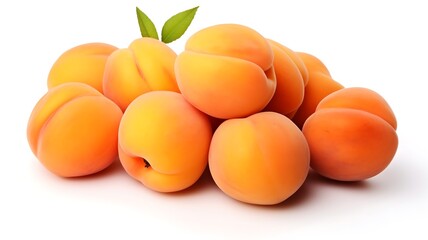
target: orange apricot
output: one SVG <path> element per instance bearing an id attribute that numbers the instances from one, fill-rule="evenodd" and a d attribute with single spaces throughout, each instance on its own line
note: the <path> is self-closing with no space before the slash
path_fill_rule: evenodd
<path id="1" fill-rule="evenodd" d="M 306 141 L 302 133 L 291 120 L 281 114 L 274 112 L 260 112 L 245 118 L 230 119 L 226 120 L 218 127 L 213 136 L 209 152 L 209 169 L 216 184 L 223 192 L 232 198 L 247 203 L 263 205 L 270 205 L 277 204 L 285 200 L 297 191 L 304 182 L 307 176 L 309 168 L 309 149 Z"/>
<path id="2" fill-rule="evenodd" d="M 264 111 L 272 111 L 280 113 L 290 118 L 292 117 L 303 101 L 304 95 L 304 80 L 298 67 L 290 56 L 285 47 L 278 43 L 268 40 L 274 53 L 274 67 L 277 84 L 275 92 L 273 97 L 269 103 L 265 108 Z"/>
<path id="3" fill-rule="evenodd" d="M 129 175 L 150 189 L 161 192 L 170 192 L 179 191 L 189 187 L 195 183 L 205 170 L 208 159 L 208 150 L 212 135 L 211 123 L 209 117 L 188 103 L 181 94 L 170 91 L 152 91 L 139 96 L 129 105 L 124 114 L 119 129 L 119 158 L 124 168 Z"/>
<path id="4" fill-rule="evenodd" d="M 396 122 L 395 117 L 391 109 L 384 99 L 378 94 L 371 90 L 364 88 L 345 88 L 329 95 L 320 102 L 316 111 L 306 121 L 303 127 L 302 131 L 308 142 L 311 154 L 311 167 L 321 175 L 333 179 L 343 181 L 358 181 L 370 178 L 382 172 L 389 164 L 392 160 L 398 147 L 398 137 L 395 130 L 396 126 Z"/>
<path id="5" fill-rule="evenodd" d="M 176 57 L 176 53 L 164 43 L 158 40 L 151 38 L 140 38 L 133 41 L 128 48 L 119 49 L 112 53 L 108 59 L 106 64 L 103 82 L 103 91 L 105 95 L 119 105 L 123 112 L 127 107 L 135 98 L 144 93 L 154 90 L 166 90 L 179 92 L 174 73 L 174 65 Z"/>
<path id="6" fill-rule="evenodd" d="M 57 175 L 64 177 L 73 177 L 89 175 L 101 171 L 110 165 L 118 157 L 117 139 L 119 123 L 123 113 L 118 106 L 95 89 L 86 84 L 74 82 L 60 84 L 50 89 L 36 104 L 29 118 L 27 129 L 27 138 L 32 151 L 42 164 L 50 171 Z"/>
<path id="7" fill-rule="evenodd" d="M 184 97 L 194 106 L 205 113 L 211 116 L 224 119 L 247 116 L 260 111 L 267 105 L 273 96 L 276 86 L 276 81 L 273 66 L 273 52 L 266 39 L 253 29 L 238 24 L 220 24 L 203 29 L 191 36 L 186 43 L 185 51 L 178 55 L 175 65 L 175 70 L 178 86 Z"/>
<path id="8" fill-rule="evenodd" d="M 80 82 L 85 83 L 93 87 L 102 93 L 103 91 L 102 86 L 105 64 L 109 55 L 117 49 L 116 47 L 105 43 L 97 43 L 90 43 L 79 45 L 68 50 L 61 55 L 54 63 L 49 73 L 47 83 L 49 88 L 51 88 L 67 82 Z"/>

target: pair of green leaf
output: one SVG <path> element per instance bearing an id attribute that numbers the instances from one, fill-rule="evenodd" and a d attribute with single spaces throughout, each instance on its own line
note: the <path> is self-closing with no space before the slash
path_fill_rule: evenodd
<path id="1" fill-rule="evenodd" d="M 199 6 L 191 9 L 186 10 L 175 15 L 168 19 L 164 24 L 162 28 L 161 37 L 161 41 L 165 43 L 169 43 L 174 41 L 181 37 L 185 32 L 191 23 L 194 17 Z M 148 37 L 152 38 L 159 39 L 159 37 L 155 26 L 148 16 L 137 7 L 136 10 L 140 30 L 142 37 Z"/>

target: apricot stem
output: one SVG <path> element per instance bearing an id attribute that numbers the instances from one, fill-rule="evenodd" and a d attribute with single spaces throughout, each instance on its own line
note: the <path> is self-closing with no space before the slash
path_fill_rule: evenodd
<path id="1" fill-rule="evenodd" d="M 149 162 L 144 159 L 145 167 L 145 168 L 149 168 L 151 166 Z"/>

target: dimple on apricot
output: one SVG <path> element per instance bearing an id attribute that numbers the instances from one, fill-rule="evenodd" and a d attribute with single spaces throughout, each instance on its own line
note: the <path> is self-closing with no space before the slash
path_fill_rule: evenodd
<path id="1" fill-rule="evenodd" d="M 198 110 L 188 103 L 181 94 L 169 91 L 151 91 L 138 97 L 129 105 L 124 114 L 119 129 L 119 155 L 121 163 L 129 175 L 151 189 L 160 192 L 170 192 L 179 191 L 189 187 L 195 183 L 202 174 L 208 162 L 208 150 L 212 135 L 211 121 L 208 116 Z"/>

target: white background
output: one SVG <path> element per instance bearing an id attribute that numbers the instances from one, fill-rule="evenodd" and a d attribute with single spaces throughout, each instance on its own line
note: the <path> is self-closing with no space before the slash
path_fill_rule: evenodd
<path id="1" fill-rule="evenodd" d="M 232 1 L 104 1 L 77 0 L 73 1 L 29 1 L 1 1 L 0 6 L 0 94 L 1 114 L 0 135 L 1 139 L 0 198 L 0 239 L 100 239 L 110 237 L 118 239 L 149 239 L 167 237 L 173 239 L 299 239 L 303 238 L 350 239 L 368 239 L 394 237 L 398 239 L 427 239 L 428 189 L 427 128 L 428 120 L 426 112 L 428 100 L 426 88 L 428 64 L 428 15 L 425 1 L 293 1 Z M 77 45 L 89 42 L 106 42 L 122 48 L 140 36 L 134 7 L 138 6 L 152 18 L 159 30 L 168 16 L 198 5 L 200 6 L 193 23 L 183 38 L 169 45 L 178 53 L 182 50 L 186 39 L 201 28 L 220 23 L 240 23 L 248 26 L 296 51 L 308 52 L 320 58 L 330 70 L 334 79 L 346 86 L 359 86 L 371 88 L 384 96 L 395 112 L 398 120 L 399 147 L 394 159 L 387 169 L 378 176 L 363 182 L 346 184 L 329 181 L 311 173 L 303 187 L 291 198 L 276 207 L 262 207 L 240 203 L 224 195 L 215 185 L 208 175 L 187 191 L 173 194 L 162 194 L 151 191 L 129 177 L 118 163 L 98 175 L 76 179 L 62 179 L 45 170 L 31 152 L 26 139 L 26 126 L 30 112 L 39 98 L 46 92 L 47 75 L 53 63 L 62 52 Z"/>

